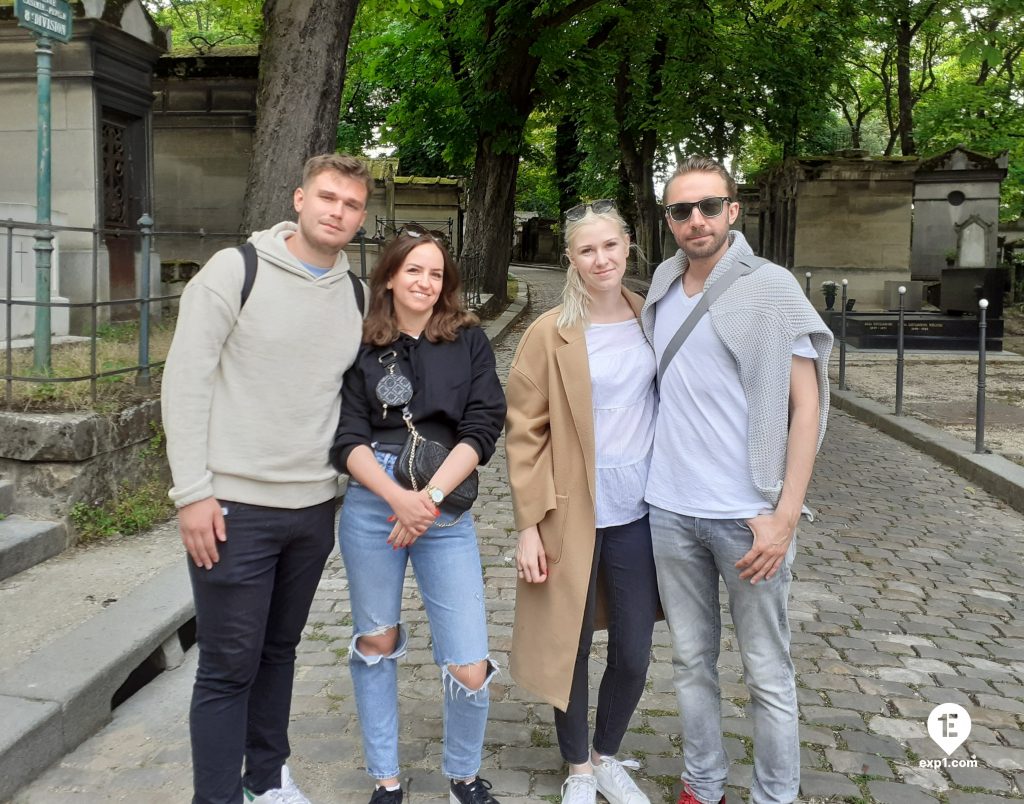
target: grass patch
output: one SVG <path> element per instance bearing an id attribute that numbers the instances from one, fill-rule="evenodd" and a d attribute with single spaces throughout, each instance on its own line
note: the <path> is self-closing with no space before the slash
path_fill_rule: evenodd
<path id="1" fill-rule="evenodd" d="M 510 275 L 507 280 L 507 298 L 510 302 L 516 300 L 518 293 L 518 279 Z"/>
<path id="2" fill-rule="evenodd" d="M 8 410 L 58 412 L 92 409 L 102 412 L 109 412 L 158 395 L 160 368 L 151 369 L 152 381 L 149 387 L 136 386 L 136 371 L 98 378 L 96 382 L 96 402 L 92 401 L 90 380 L 63 382 L 39 382 L 13 381 L 11 398 L 5 406 Z M 96 328 L 96 373 L 129 368 L 138 364 L 138 321 L 107 323 Z M 51 352 L 52 378 L 61 378 L 87 376 L 93 374 L 91 342 L 52 345 Z M 167 355 L 173 335 L 175 319 L 165 315 L 161 320 L 151 322 L 149 341 L 149 359 L 151 363 L 163 361 Z M 33 348 L 18 348 L 13 351 L 10 375 L 39 377 L 33 369 Z M 0 353 L 0 367 L 8 374 L 5 358 Z"/>
<path id="3" fill-rule="evenodd" d="M 140 454 L 143 465 L 136 482 L 128 481 L 120 485 L 111 499 L 76 503 L 69 512 L 69 517 L 78 534 L 80 542 L 87 543 L 118 535 L 134 535 L 169 519 L 175 513 L 173 504 L 167 495 L 165 441 L 162 428 L 154 422 L 150 424 L 154 433 L 145 449 Z"/>
<path id="4" fill-rule="evenodd" d="M 548 748 L 553 746 L 548 733 L 538 728 L 534 728 L 531 732 L 531 746 L 535 747 Z"/>

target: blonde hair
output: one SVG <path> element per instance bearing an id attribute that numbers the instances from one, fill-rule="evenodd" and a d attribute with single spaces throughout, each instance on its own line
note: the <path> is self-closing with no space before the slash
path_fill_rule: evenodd
<path id="1" fill-rule="evenodd" d="M 571 252 L 576 238 L 581 228 L 596 222 L 605 222 L 614 224 L 623 238 L 628 237 L 628 227 L 625 221 L 615 209 L 599 213 L 588 208 L 583 216 L 576 220 L 565 220 L 565 230 L 566 254 L 569 259 L 565 284 L 562 294 L 562 309 L 557 321 L 558 328 L 569 328 L 579 325 L 586 327 L 589 323 L 589 308 L 591 297 L 581 276 L 572 260 Z"/>

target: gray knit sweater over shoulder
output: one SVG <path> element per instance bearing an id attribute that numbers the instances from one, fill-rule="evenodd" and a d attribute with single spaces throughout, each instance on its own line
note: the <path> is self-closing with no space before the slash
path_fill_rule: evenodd
<path id="1" fill-rule="evenodd" d="M 751 476 L 755 486 L 773 506 L 777 504 L 784 481 L 788 429 L 789 384 L 793 345 L 797 337 L 807 334 L 819 356 L 816 361 L 820 414 L 817 445 L 820 449 L 825 432 L 829 407 L 828 362 L 833 343 L 833 335 L 803 293 L 798 282 L 787 269 L 767 262 L 748 276 L 742 276 L 713 303 L 709 311 L 714 330 L 736 361 L 748 408 L 748 444 Z M 685 271 L 689 262 L 681 250 L 656 268 L 641 316 L 642 326 L 647 337 L 653 343 L 656 305 Z M 704 286 L 705 291 L 741 257 L 754 254 L 739 231 L 731 231 L 729 249 L 713 270 Z"/>

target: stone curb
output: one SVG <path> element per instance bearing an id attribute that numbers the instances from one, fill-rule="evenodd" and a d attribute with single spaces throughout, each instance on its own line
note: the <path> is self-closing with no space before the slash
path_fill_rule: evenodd
<path id="1" fill-rule="evenodd" d="M 137 587 L 132 593 L 61 638 L 48 645 L 0 678 L 0 801 L 4 801 L 110 721 L 113 708 L 112 697 L 138 668 L 147 665 L 152 671 L 174 668 L 184 657 L 178 631 L 195 616 L 187 569 L 183 560 Z M 529 286 L 520 277 L 517 297 L 501 314 L 484 329 L 492 344 L 502 339 L 525 314 L 529 299 Z"/>
<path id="2" fill-rule="evenodd" d="M 71 632 L 44 647 L 0 678 L 0 723 L 5 724 L 0 737 L 0 801 L 6 800 L 17 790 L 86 739 L 111 719 L 114 696 L 137 669 L 147 665 L 155 672 L 178 665 L 184 655 L 178 632 L 193 616 L 191 589 L 184 560 L 167 568 L 113 606 L 107 608 Z"/>
<path id="3" fill-rule="evenodd" d="M 831 390 L 830 395 L 832 406 L 849 414 L 871 426 L 935 458 L 1005 502 L 1018 511 L 1024 513 L 1024 467 L 995 454 L 975 454 L 973 445 L 912 417 L 894 415 L 889 409 L 872 400 L 860 397 L 848 391 Z"/>
<path id="4" fill-rule="evenodd" d="M 502 313 L 485 327 L 485 332 L 492 346 L 503 338 L 507 333 L 522 317 L 525 313 L 529 302 L 529 289 L 527 283 L 520 277 L 516 277 L 518 284 L 517 298 L 509 304 Z"/>

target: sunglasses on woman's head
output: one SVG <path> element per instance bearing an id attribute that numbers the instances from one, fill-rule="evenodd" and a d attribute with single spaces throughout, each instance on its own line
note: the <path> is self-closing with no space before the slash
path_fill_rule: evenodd
<path id="1" fill-rule="evenodd" d="M 708 218 L 716 217 L 721 214 L 726 204 L 733 200 L 727 196 L 717 197 L 713 196 L 704 198 L 697 202 L 680 202 L 664 206 L 666 211 L 673 221 L 683 222 L 689 219 L 694 208 L 698 209 L 703 217 Z"/>
<path id="2" fill-rule="evenodd" d="M 417 238 L 427 237 L 435 240 L 443 244 L 446 242 L 446 233 L 439 230 L 429 230 L 419 224 L 413 223 L 409 223 L 402 227 L 398 232 L 399 236 L 404 235 L 409 235 L 410 237 Z"/>
<path id="3" fill-rule="evenodd" d="M 594 213 L 599 214 L 616 210 L 616 202 L 612 199 L 601 199 L 590 202 L 579 204 L 566 211 L 566 221 L 575 221 L 583 219 L 589 207 Z"/>

